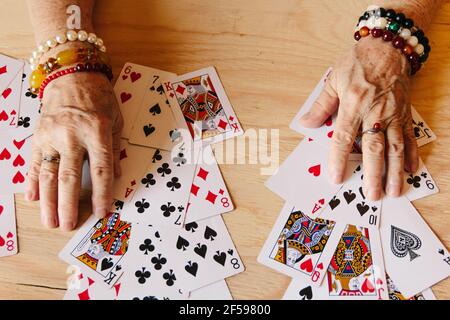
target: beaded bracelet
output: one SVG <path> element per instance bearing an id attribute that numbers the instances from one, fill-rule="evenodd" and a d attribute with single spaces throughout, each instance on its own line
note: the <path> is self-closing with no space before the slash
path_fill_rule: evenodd
<path id="1" fill-rule="evenodd" d="M 32 56 L 29 60 L 32 71 L 36 70 L 38 62 L 44 54 L 51 49 L 54 48 L 60 44 L 64 44 L 68 41 L 77 41 L 84 42 L 86 41 L 91 44 L 96 46 L 101 52 L 106 52 L 106 48 L 104 45 L 103 40 L 93 33 L 88 33 L 83 30 L 76 31 L 71 29 L 65 33 L 59 34 L 54 37 L 49 39 L 38 46 L 36 50 L 32 52 Z"/>
<path id="2" fill-rule="evenodd" d="M 51 57 L 44 64 L 39 64 L 31 74 L 29 82 L 31 93 L 37 93 L 42 83 L 45 79 L 47 75 L 63 67 L 79 63 L 89 63 L 93 64 L 98 63 L 102 63 L 106 65 L 110 65 L 110 59 L 106 53 L 99 51 L 95 48 L 80 48 L 76 49 L 70 49 L 59 52 L 56 56 L 56 58 Z"/>
<path id="3" fill-rule="evenodd" d="M 100 72 L 104 74 L 110 81 L 113 79 L 113 75 L 111 69 L 108 65 L 104 64 L 97 63 L 93 64 L 88 62 L 89 63 L 80 63 L 73 67 L 58 71 L 45 79 L 40 86 L 38 96 L 39 99 L 42 100 L 45 89 L 51 82 L 63 76 L 79 72 Z"/>

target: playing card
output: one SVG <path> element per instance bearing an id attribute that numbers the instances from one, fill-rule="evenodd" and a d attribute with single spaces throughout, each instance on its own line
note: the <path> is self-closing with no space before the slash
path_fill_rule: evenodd
<path id="1" fill-rule="evenodd" d="M 148 165 L 148 163 L 152 161 L 152 156 L 156 150 L 153 149 L 131 144 L 125 139 L 121 139 L 120 163 L 122 175 L 114 180 L 114 188 L 113 195 L 115 199 L 119 199 L 123 201 L 128 201 L 133 198 L 133 195 L 139 185 L 139 180 L 143 175 Z"/>
<path id="2" fill-rule="evenodd" d="M 18 138 L 16 137 L 19 130 L 11 129 L 1 131 L 2 139 L 0 143 L 0 177 L 2 184 L 0 193 L 4 194 L 15 193 L 24 193 L 26 185 L 26 177 L 29 166 L 29 161 L 31 157 L 31 137 L 26 139 Z"/>
<path id="3" fill-rule="evenodd" d="M 234 206 L 230 196 L 213 153 L 211 146 L 206 146 L 200 154 L 199 161 L 198 161 L 192 185 L 190 189 L 190 193 L 186 216 L 185 223 L 201 220 L 212 216 L 222 214 L 234 210 Z"/>
<path id="4" fill-rule="evenodd" d="M 225 280 L 221 280 L 211 284 L 193 291 L 189 294 L 189 300 L 233 300 L 232 296 Z"/>
<path id="5" fill-rule="evenodd" d="M 315 283 L 316 286 L 320 285 L 324 272 L 334 252 L 334 249 L 328 251 L 327 257 L 323 257 L 321 264 L 319 261 L 324 253 L 324 249 L 330 245 L 335 248 L 346 225 L 339 224 L 319 218 L 313 219 L 309 217 L 292 205 L 286 203 L 283 208 L 275 224 L 258 257 L 258 262 L 294 278 L 301 278 L 310 283 Z"/>
<path id="6" fill-rule="evenodd" d="M 426 167 L 421 159 L 419 159 L 419 164 L 418 169 L 415 173 L 411 174 L 405 173 L 405 176 L 403 190 L 403 195 L 407 197 L 411 201 L 423 198 L 430 195 L 435 194 L 439 192 L 437 185 Z"/>
<path id="7" fill-rule="evenodd" d="M 387 273 L 386 276 L 387 284 L 389 295 L 389 300 L 436 300 L 436 298 L 430 288 L 426 289 L 420 293 L 417 294 L 408 299 L 403 296 L 402 294 L 395 285 L 393 281 L 389 277 Z"/>
<path id="8" fill-rule="evenodd" d="M 324 147 L 319 142 L 305 138 L 288 157 L 278 169 L 277 172 L 266 181 L 266 186 L 285 200 L 301 210 L 306 214 L 312 217 L 316 217 L 319 213 L 339 190 L 343 184 L 335 184 L 331 182 L 328 172 L 328 149 Z M 359 163 L 355 161 L 348 161 L 345 175 L 344 182 L 350 177 L 352 173 Z"/>
<path id="9" fill-rule="evenodd" d="M 197 71 L 163 80 L 164 89 L 177 123 L 182 124 L 188 129 L 194 141 L 202 141 L 205 143 L 211 143 L 220 141 L 243 134 L 243 130 L 236 116 L 214 67 L 209 67 Z"/>
<path id="10" fill-rule="evenodd" d="M 105 286 L 105 284 L 97 281 L 91 278 L 80 273 L 76 279 L 69 285 L 63 298 L 63 300 L 116 300 L 121 286 L 120 282 L 117 282 L 113 287 Z"/>
<path id="11" fill-rule="evenodd" d="M 17 247 L 18 243 L 17 240 L 16 219 L 14 197 L 13 193 L 8 195 L 0 195 L 0 257 L 15 255 L 18 251 Z"/>
<path id="12" fill-rule="evenodd" d="M 184 150 L 182 147 L 170 152 L 152 148 L 153 156 L 148 157 L 150 165 L 146 169 L 145 173 L 141 175 L 141 179 L 137 181 L 137 189 L 132 201 L 125 204 L 122 215 L 125 220 L 133 222 L 138 222 L 155 225 L 165 225 L 169 224 L 176 225 L 180 228 L 184 222 L 189 195 L 189 191 L 192 183 L 196 165 L 195 161 L 197 156 L 192 157 L 191 150 Z"/>
<path id="13" fill-rule="evenodd" d="M 450 274 L 450 256 L 447 250 L 406 197 L 394 198 L 386 197 L 383 201 L 383 215 L 380 228 L 384 258 L 387 272 L 401 293 L 408 298 L 430 287 L 440 281 L 447 278 Z"/>
<path id="14" fill-rule="evenodd" d="M 330 200 L 329 204 L 320 214 L 320 218 L 348 224 L 351 223 L 359 226 L 368 227 L 373 226 L 377 227 L 379 226 L 382 201 L 371 201 L 366 198 L 363 192 L 363 175 L 362 164 L 355 169 L 355 170 L 351 178 L 344 185 L 340 191 Z"/>
<path id="15" fill-rule="evenodd" d="M 17 127 L 18 123 L 19 106 L 20 102 L 20 97 L 22 82 L 22 73 L 18 71 L 18 73 L 12 80 L 8 87 L 3 90 L 0 96 L 0 130 Z"/>
<path id="16" fill-rule="evenodd" d="M 177 276 L 181 289 L 185 292 L 189 292 L 215 282 L 237 274 L 244 271 L 244 266 L 241 260 L 221 216 L 218 215 L 213 217 L 196 222 L 186 224 L 181 230 L 172 225 L 160 229 L 164 253 L 174 252 L 175 264 L 182 267 Z"/>
<path id="17" fill-rule="evenodd" d="M 420 147 L 431 142 L 436 140 L 437 138 L 433 131 L 430 128 L 414 107 L 412 105 L 411 109 L 413 121 L 413 127 L 414 133 L 418 146 Z"/>
<path id="18" fill-rule="evenodd" d="M 166 78 L 171 76 L 174 74 L 163 71 L 131 63 L 126 63 L 117 79 L 114 89 L 116 97 L 119 103 L 120 109 L 124 119 L 124 127 L 122 131 L 122 137 L 128 139 L 130 136 L 132 127 L 141 106 L 144 97 L 149 89 L 151 90 L 151 86 L 162 77 Z"/>
<path id="19" fill-rule="evenodd" d="M 6 89 L 19 72 L 24 66 L 24 62 L 20 60 L 16 59 L 0 54 L 0 92 Z M 1 109 L 0 112 L 1 114 Z"/>
<path id="20" fill-rule="evenodd" d="M 71 265 L 77 266 L 83 274 L 107 286 L 113 286 L 120 277 L 123 272 L 122 267 L 122 259 L 128 249 L 128 243 L 131 231 L 131 224 L 122 220 L 118 212 L 113 212 L 102 219 L 98 219 L 92 215 L 77 232 L 74 237 L 70 240 L 59 254 L 60 259 Z"/>

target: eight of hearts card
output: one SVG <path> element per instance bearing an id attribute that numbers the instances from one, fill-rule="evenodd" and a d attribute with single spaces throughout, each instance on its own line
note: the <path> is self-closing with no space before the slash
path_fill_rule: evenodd
<path id="1" fill-rule="evenodd" d="M 401 293 L 408 298 L 430 287 L 436 283 L 450 276 L 450 255 L 445 247 L 429 227 L 407 198 L 403 197 L 397 198 L 392 198 L 386 197 L 383 201 L 383 215 L 380 228 L 383 253 L 387 272 Z"/>
<path id="2" fill-rule="evenodd" d="M 118 212 L 113 212 L 104 218 L 100 219 L 91 216 L 78 231 L 74 237 L 70 240 L 59 254 L 60 258 L 70 265 L 79 268 L 80 272 L 93 279 L 110 287 L 114 285 L 123 273 L 122 260 L 127 251 L 132 228 L 130 223 L 122 220 Z"/>
<path id="3" fill-rule="evenodd" d="M 17 236 L 16 225 L 15 208 L 14 197 L 13 193 L 8 195 L 0 195 L 0 257 L 9 256 L 17 254 Z"/>
<path id="4" fill-rule="evenodd" d="M 231 105 L 216 71 L 214 67 L 209 67 L 197 71 L 163 80 L 164 89 L 169 102 L 178 124 L 184 123 L 184 128 L 190 131 L 193 142 L 202 141 L 205 143 L 212 143 L 220 141 L 243 134 L 243 130 Z"/>
<path id="5" fill-rule="evenodd" d="M 337 224 L 331 221 L 317 218 L 312 219 L 290 204 L 286 203 L 283 208 L 275 224 L 258 257 L 258 262 L 294 278 L 301 278 L 317 286 L 321 283 L 336 246 L 345 227 L 345 224 Z M 330 246 L 332 250 L 324 250 Z"/>

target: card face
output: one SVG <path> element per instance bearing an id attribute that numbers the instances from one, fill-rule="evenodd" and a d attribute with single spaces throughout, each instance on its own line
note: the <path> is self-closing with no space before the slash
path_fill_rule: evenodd
<path id="1" fill-rule="evenodd" d="M 123 68 L 118 78 L 114 87 L 114 91 L 120 107 L 120 109 L 124 119 L 124 127 L 122 131 L 122 137 L 128 139 L 131 133 L 132 127 L 141 106 L 144 97 L 148 90 L 151 90 L 152 83 L 156 82 L 162 77 L 166 78 L 171 76 L 174 74 L 163 71 L 131 63 L 126 63 Z"/>
<path id="2" fill-rule="evenodd" d="M 403 195 L 407 197 L 410 201 L 414 201 L 439 192 L 437 185 L 426 167 L 420 158 L 418 170 L 414 174 L 409 174 L 405 173 L 405 176 L 403 190 Z"/>
<path id="3" fill-rule="evenodd" d="M 403 295 L 408 298 L 430 287 L 436 283 L 446 278 L 450 275 L 450 256 L 446 248 L 429 227 L 412 205 L 408 199 L 404 197 L 396 198 L 385 197 L 383 201 L 383 217 L 380 228 L 386 270 L 392 280 Z"/>
<path id="4" fill-rule="evenodd" d="M 312 217 L 317 217 L 320 212 L 338 191 L 343 186 L 331 182 L 328 173 L 328 149 L 324 147 L 317 141 L 305 138 L 288 157 L 277 170 L 277 172 L 266 181 L 266 186 L 282 198 L 296 207 L 301 208 L 304 213 Z M 348 161 L 345 175 L 344 182 L 348 180 L 352 173 L 359 163 L 354 161 Z"/>
<path id="5" fill-rule="evenodd" d="M 16 76 L 19 72 L 24 66 L 24 61 L 16 59 L 0 54 L 0 91 L 7 89 L 11 82 Z"/>
<path id="6" fill-rule="evenodd" d="M 190 131 L 193 141 L 202 141 L 206 143 L 211 143 L 220 141 L 243 134 L 243 130 L 231 105 L 214 67 L 209 67 L 194 72 L 164 80 L 163 82 L 165 92 L 176 119 L 179 124 L 184 123 L 185 127 Z"/>
<path id="7" fill-rule="evenodd" d="M 26 185 L 26 177 L 29 166 L 29 160 L 31 157 L 31 148 L 32 138 L 23 139 L 23 138 L 17 136 L 18 130 L 10 129 L 1 132 L 3 140 L 0 143 L 0 178 L 2 182 L 1 191 L 2 194 L 15 193 L 24 193 Z"/>
<path id="8" fill-rule="evenodd" d="M 221 280 L 211 284 L 193 291 L 189 294 L 189 300 L 233 300 L 232 296 L 225 280 Z"/>
<path id="9" fill-rule="evenodd" d="M 0 96 L 0 130 L 12 128 L 16 128 L 18 124 L 19 107 L 22 82 L 22 73 L 20 70 L 12 80 L 8 87 L 3 90 Z"/>
<path id="10" fill-rule="evenodd" d="M 112 287 L 105 286 L 104 284 L 93 279 L 80 273 L 77 278 L 74 282 L 70 284 L 62 300 L 116 300 L 120 289 L 121 284 L 118 282 Z"/>
<path id="11" fill-rule="evenodd" d="M 196 165 L 189 153 L 192 150 L 185 150 L 180 146 L 177 151 L 170 152 L 157 149 L 152 149 L 154 154 L 146 159 L 152 159 L 146 169 L 144 174 L 141 175 L 142 178 L 137 180 L 137 188 L 132 201 L 126 203 L 122 215 L 125 220 L 133 222 L 156 225 L 176 225 L 179 229 L 184 222 L 189 195 L 189 191 L 192 183 Z"/>
<path id="12" fill-rule="evenodd" d="M 202 151 L 196 169 L 193 182 L 190 191 L 189 202 L 186 215 L 185 224 L 228 212 L 234 210 L 234 206 L 213 153 L 211 146 L 206 146 Z"/>
<path id="13" fill-rule="evenodd" d="M 415 135 L 418 146 L 420 147 L 429 143 L 436 140 L 437 138 L 433 131 L 430 128 L 414 107 L 411 107 L 412 116 L 413 120 L 413 125 L 414 135 Z"/>
<path id="14" fill-rule="evenodd" d="M 0 195 L 0 257 L 10 256 L 17 254 L 18 250 L 16 219 L 15 209 L 14 194 L 9 194 L 7 195 Z"/>
<path id="15" fill-rule="evenodd" d="M 363 192 L 363 175 L 362 164 L 355 169 L 355 170 L 351 178 L 344 185 L 340 191 L 330 200 L 329 204 L 320 214 L 321 218 L 348 224 L 352 223 L 359 226 L 368 227 L 378 227 L 380 222 L 380 216 L 382 204 L 382 200 L 375 201 L 371 201 L 366 198 Z"/>
<path id="16" fill-rule="evenodd" d="M 91 216 L 80 229 L 59 254 L 60 259 L 71 265 L 78 266 L 83 274 L 101 283 L 106 286 L 113 286 L 123 273 L 122 259 L 128 249 L 128 243 L 131 232 L 131 224 L 122 220 L 118 212 L 113 212 L 104 218 L 99 220 L 95 216 Z"/>
<path id="17" fill-rule="evenodd" d="M 436 300 L 436 298 L 434 294 L 430 288 L 426 289 L 420 293 L 417 294 L 408 299 L 404 297 L 395 285 L 395 283 L 389 277 L 386 273 L 386 277 L 389 295 L 389 300 Z"/>
<path id="18" fill-rule="evenodd" d="M 309 217 L 292 205 L 286 203 L 283 208 L 275 224 L 258 257 L 258 262 L 292 277 L 305 279 L 310 284 L 320 285 L 322 279 L 332 255 L 334 253 L 334 249 L 329 250 L 327 256 L 324 256 L 324 249 L 329 246 L 335 248 L 346 225 L 336 225 L 334 222 L 318 218 L 314 219 Z"/>

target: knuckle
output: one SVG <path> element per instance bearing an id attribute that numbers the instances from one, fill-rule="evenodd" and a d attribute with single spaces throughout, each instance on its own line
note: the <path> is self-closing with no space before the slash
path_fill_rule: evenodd
<path id="1" fill-rule="evenodd" d="M 366 150 L 365 150 L 368 154 L 369 156 L 378 158 L 379 157 L 383 157 L 384 155 L 384 149 L 385 147 L 384 142 L 379 139 L 375 139 L 372 141 L 370 141 L 366 143 Z"/>
<path id="2" fill-rule="evenodd" d="M 57 181 L 57 176 L 56 172 L 44 168 L 43 170 L 42 168 L 39 174 L 39 180 L 43 185 L 50 186 L 56 185 Z"/>
<path id="3" fill-rule="evenodd" d="M 77 169 L 69 168 L 65 168 L 67 169 L 62 169 L 60 173 L 59 172 L 58 180 L 63 184 L 69 185 L 73 185 L 77 184 L 80 180 L 81 178 L 80 174 Z"/>
<path id="4" fill-rule="evenodd" d="M 112 176 L 111 175 L 112 169 L 110 164 L 95 164 L 97 165 L 93 165 L 91 169 L 92 170 L 92 174 L 99 179 L 101 179 L 110 180 Z"/>
<path id="5" fill-rule="evenodd" d="M 390 141 L 387 145 L 387 152 L 389 157 L 392 157 L 399 158 L 403 157 L 405 146 L 404 148 L 404 143 L 401 141 Z"/>
<path id="6" fill-rule="evenodd" d="M 40 170 L 40 165 L 39 161 L 35 160 L 31 160 L 33 161 L 30 164 L 30 169 L 29 167 L 28 175 L 29 179 L 33 180 L 37 180 L 39 178 Z"/>
<path id="7" fill-rule="evenodd" d="M 334 147 L 340 150 L 348 150 L 351 146 L 353 143 L 353 137 L 352 133 L 349 132 L 344 130 L 335 130 L 333 134 L 333 138 L 332 141 L 334 145 Z"/>

